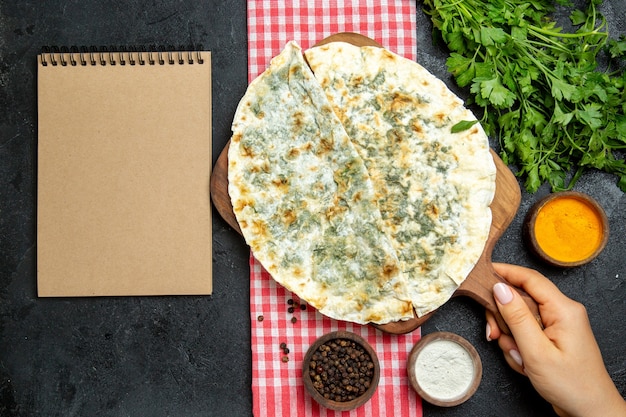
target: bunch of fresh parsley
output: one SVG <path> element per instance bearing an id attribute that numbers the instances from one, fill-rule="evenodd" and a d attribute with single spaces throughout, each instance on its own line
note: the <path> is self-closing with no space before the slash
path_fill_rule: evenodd
<path id="1" fill-rule="evenodd" d="M 619 188 L 626 193 L 626 163 L 623 158 L 626 147 L 626 73 L 621 65 L 626 55 L 626 37 L 610 39 L 605 19 L 596 9 L 602 0 L 588 0 L 584 10 L 576 9 L 569 14 L 573 29 L 568 32 L 557 26 L 552 16 L 556 6 L 551 0 L 423 0 L 425 11 L 433 21 L 434 35 L 442 39 L 451 52 L 446 65 L 460 87 L 469 87 L 470 103 L 480 106 L 483 111 L 481 122 L 488 134 L 498 136 L 501 146 L 501 154 L 505 163 L 516 165 L 528 191 L 533 193 L 546 181 L 554 191 L 570 189 L 586 169 L 595 168 L 617 175 Z M 560 6 L 572 7 L 568 0 L 557 0 Z M 598 65 L 602 56 L 606 61 L 604 65 Z"/>

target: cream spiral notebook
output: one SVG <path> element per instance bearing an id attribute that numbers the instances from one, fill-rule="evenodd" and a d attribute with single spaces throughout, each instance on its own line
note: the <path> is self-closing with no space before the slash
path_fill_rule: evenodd
<path id="1" fill-rule="evenodd" d="M 37 218 L 37 275 L 39 296 L 103 296 L 212 294 L 212 252 L 211 209 L 209 188 L 211 169 L 211 52 L 156 49 L 132 51 L 73 47 L 45 50 L 38 57 L 38 175 Z"/>

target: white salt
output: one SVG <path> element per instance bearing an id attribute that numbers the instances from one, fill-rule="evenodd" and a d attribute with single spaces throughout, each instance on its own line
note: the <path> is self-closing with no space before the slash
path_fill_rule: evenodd
<path id="1" fill-rule="evenodd" d="M 415 365 L 415 376 L 421 388 L 430 396 L 443 401 L 456 399 L 462 396 L 469 388 L 474 378 L 474 365 L 471 357 L 465 348 L 455 342 L 447 340 L 435 340 L 424 347 L 418 355 Z"/>

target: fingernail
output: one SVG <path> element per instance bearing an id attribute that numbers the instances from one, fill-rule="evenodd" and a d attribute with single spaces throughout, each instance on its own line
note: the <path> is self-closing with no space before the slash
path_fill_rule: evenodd
<path id="1" fill-rule="evenodd" d="M 491 331 L 491 327 L 489 323 L 487 323 L 486 326 L 486 338 L 488 342 L 492 341 L 491 337 L 490 336 Z"/>
<path id="2" fill-rule="evenodd" d="M 511 357 L 515 362 L 517 364 L 521 367 L 523 367 L 523 362 L 522 358 L 520 354 L 517 350 L 513 349 L 512 348 L 509 352 L 509 354 Z"/>
<path id="3" fill-rule="evenodd" d="M 513 295 L 511 290 L 509 286 L 503 283 L 498 283 L 494 285 L 493 290 L 495 298 L 503 305 L 509 303 L 513 299 Z"/>

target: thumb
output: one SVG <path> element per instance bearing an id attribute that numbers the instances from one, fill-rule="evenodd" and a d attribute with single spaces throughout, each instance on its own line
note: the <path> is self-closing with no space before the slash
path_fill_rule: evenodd
<path id="1" fill-rule="evenodd" d="M 504 283 L 496 283 L 493 288 L 494 297 L 499 310 L 521 352 L 528 352 L 539 347 L 546 340 L 545 335 L 525 302 L 517 292 L 512 290 L 510 286 Z"/>

